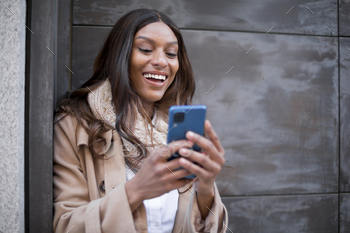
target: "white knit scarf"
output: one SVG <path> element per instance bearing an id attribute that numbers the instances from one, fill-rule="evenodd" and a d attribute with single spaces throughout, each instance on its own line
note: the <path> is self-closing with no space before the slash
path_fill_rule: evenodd
<path id="1" fill-rule="evenodd" d="M 152 121 L 153 125 L 152 137 L 148 132 L 151 132 L 151 125 L 142 117 L 137 110 L 137 114 L 134 131 L 132 133 L 145 145 L 149 155 L 151 151 L 160 147 L 166 144 L 167 132 L 168 128 L 168 124 L 157 114 L 158 110 L 155 108 L 155 113 Z M 94 116 L 98 119 L 101 120 L 113 128 L 115 127 L 116 117 L 113 104 L 112 103 L 112 97 L 111 84 L 107 78 L 97 89 L 92 92 L 88 94 L 87 100 Z M 138 158 L 140 154 L 137 151 L 136 147 L 132 143 L 125 139 L 126 138 L 121 137 L 123 145 L 127 151 L 125 159 L 126 158 L 137 170 L 142 166 L 144 158 Z M 151 137 L 153 140 L 153 146 L 152 145 Z"/>

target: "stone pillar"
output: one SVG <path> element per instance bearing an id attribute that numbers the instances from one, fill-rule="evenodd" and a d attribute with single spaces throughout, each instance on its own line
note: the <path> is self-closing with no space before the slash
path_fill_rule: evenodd
<path id="1" fill-rule="evenodd" d="M 26 1 L 22 0 L 2 0 L 0 4 L 0 104 L 0 232 L 24 232 L 24 139 L 24 116 L 25 106 L 24 102 L 25 94 L 25 56 L 26 14 Z"/>

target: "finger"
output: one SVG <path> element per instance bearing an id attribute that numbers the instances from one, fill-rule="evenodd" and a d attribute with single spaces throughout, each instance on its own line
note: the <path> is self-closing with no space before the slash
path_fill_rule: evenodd
<path id="1" fill-rule="evenodd" d="M 167 180 L 173 180 L 180 179 L 191 174 L 190 172 L 182 168 L 179 162 L 179 157 L 168 162 L 159 164 L 156 166 L 154 166 L 153 171 L 157 177 L 162 177 L 162 179 Z"/>
<path id="2" fill-rule="evenodd" d="M 217 135 L 209 121 L 210 120 L 206 120 L 205 123 L 205 131 L 207 134 L 210 140 L 215 146 L 219 152 L 224 152 L 224 150 Z"/>
<path id="3" fill-rule="evenodd" d="M 171 170 L 171 169 L 167 167 L 168 169 L 166 176 L 165 174 L 165 179 L 174 180 L 182 179 L 183 178 L 192 174 L 192 173 L 187 170 L 183 168 L 182 167 L 174 170 Z"/>
<path id="4" fill-rule="evenodd" d="M 179 162 L 184 168 L 193 174 L 194 174 L 201 179 L 206 180 L 210 179 L 212 173 L 207 171 L 199 166 L 195 164 L 194 163 L 189 161 L 185 158 L 180 158 Z"/>
<path id="5" fill-rule="evenodd" d="M 213 143 L 213 142 L 206 138 L 200 135 L 190 131 L 186 133 L 186 137 L 190 140 L 197 144 L 199 146 L 209 155 L 211 159 L 220 163 L 224 162 L 223 161 L 223 157 L 217 149 Z"/>
<path id="6" fill-rule="evenodd" d="M 185 140 L 180 140 L 172 142 L 166 145 L 163 145 L 157 149 L 154 153 L 156 161 L 163 160 L 163 161 L 168 159 L 169 158 L 180 149 L 180 148 L 185 147 L 189 148 L 193 146 L 193 142 L 189 141 L 184 139 Z"/>
<path id="7" fill-rule="evenodd" d="M 175 170 L 181 167 L 180 163 L 179 162 L 179 158 L 174 158 L 176 159 L 173 159 L 165 163 L 164 165 L 170 169 L 174 171 Z"/>
<path id="8" fill-rule="evenodd" d="M 186 176 L 193 174 L 191 173 L 185 169 L 184 170 L 182 166 L 179 162 L 179 158 L 176 158 L 164 164 L 165 166 L 164 170 L 166 174 L 167 173 L 175 175 L 175 178 L 182 178 Z"/>
<path id="9" fill-rule="evenodd" d="M 212 171 L 216 173 L 219 173 L 224 162 L 221 158 L 218 165 L 218 162 L 211 159 L 210 158 L 210 157 L 202 153 L 190 150 L 185 148 L 181 148 L 179 151 L 179 152 L 182 156 L 184 154 L 186 155 L 191 154 L 191 156 L 186 156 L 186 159 L 190 160 L 190 161 L 198 163 L 198 164 L 206 170 L 208 171 Z"/>

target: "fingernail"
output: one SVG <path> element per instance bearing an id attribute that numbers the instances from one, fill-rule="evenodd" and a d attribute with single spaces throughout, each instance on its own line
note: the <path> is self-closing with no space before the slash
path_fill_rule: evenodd
<path id="1" fill-rule="evenodd" d="M 188 154 L 188 150 L 184 148 L 181 148 L 180 151 L 181 154 L 186 155 Z"/>
<path id="2" fill-rule="evenodd" d="M 187 135 L 188 137 L 193 138 L 194 137 L 194 133 L 190 131 L 187 133 Z"/>
<path id="3" fill-rule="evenodd" d="M 211 125 L 209 121 L 210 120 L 206 120 L 207 126 L 210 127 L 211 127 Z"/>
<path id="4" fill-rule="evenodd" d="M 185 164 L 189 163 L 188 162 L 186 159 L 182 158 L 181 157 L 179 161 L 181 162 L 179 163 Z"/>

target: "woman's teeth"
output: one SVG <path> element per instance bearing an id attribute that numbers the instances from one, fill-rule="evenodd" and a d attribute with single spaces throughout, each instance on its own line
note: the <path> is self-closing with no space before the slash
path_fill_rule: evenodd
<path id="1" fill-rule="evenodd" d="M 162 75 L 147 74 L 144 74 L 144 77 L 147 78 L 151 78 L 155 79 L 162 80 L 164 81 L 166 78 L 166 76 Z"/>

